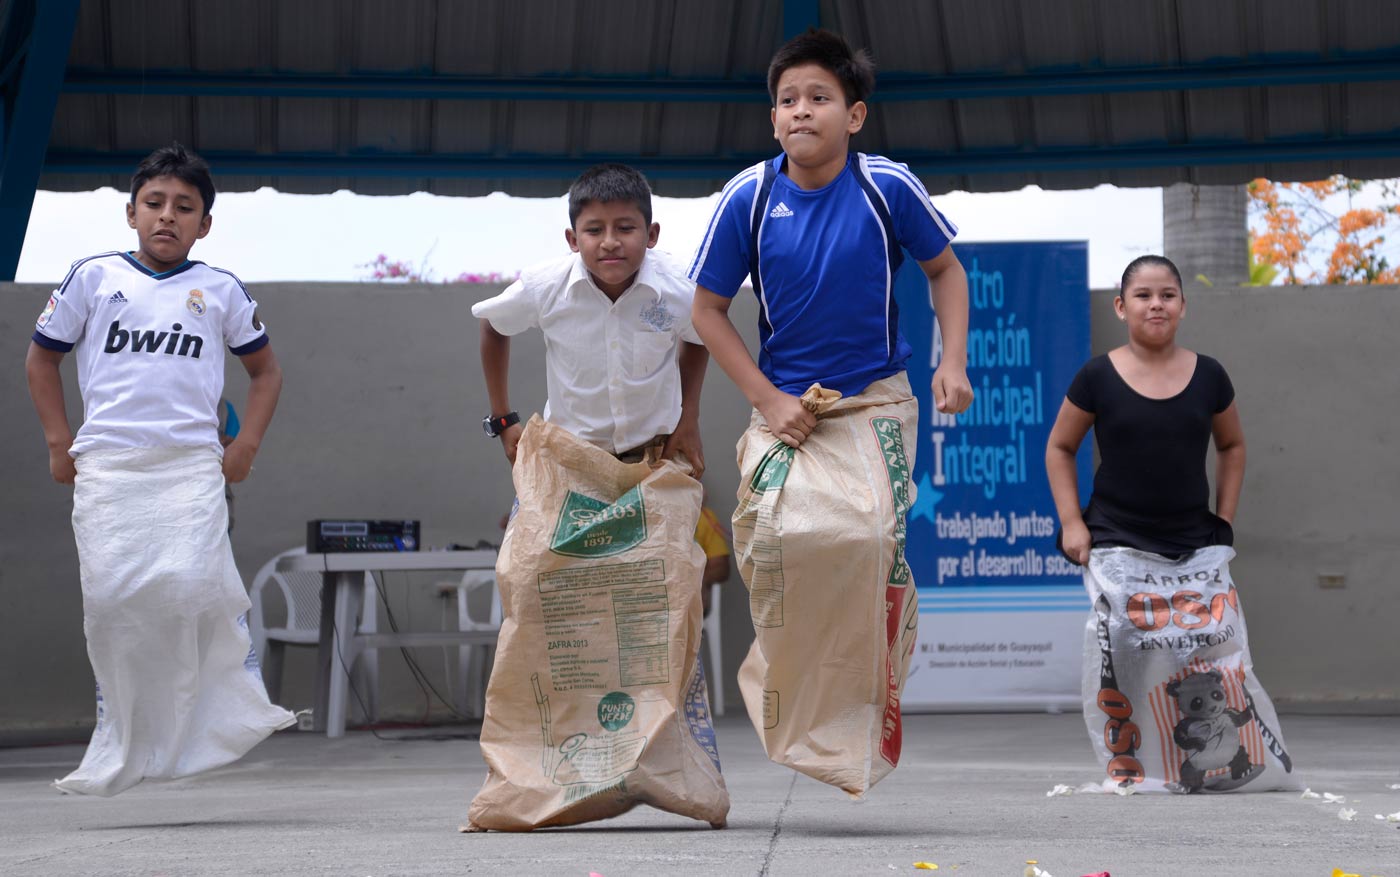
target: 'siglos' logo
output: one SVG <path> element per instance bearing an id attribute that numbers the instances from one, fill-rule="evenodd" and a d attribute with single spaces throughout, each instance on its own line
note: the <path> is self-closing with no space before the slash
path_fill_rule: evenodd
<path id="1" fill-rule="evenodd" d="M 577 557 L 602 557 L 622 553 L 642 543 L 648 537 L 644 505 L 640 485 L 628 491 L 611 504 L 573 491 L 569 491 L 559 515 L 550 548 L 556 554 Z"/>

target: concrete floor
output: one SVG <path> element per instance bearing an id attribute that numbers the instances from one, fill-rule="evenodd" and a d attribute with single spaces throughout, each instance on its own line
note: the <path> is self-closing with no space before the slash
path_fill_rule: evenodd
<path id="1" fill-rule="evenodd" d="M 1400 877 L 1400 826 L 1375 820 L 1374 814 L 1399 812 L 1400 744 L 1400 717 L 1284 716 L 1282 729 L 1306 785 L 1346 796 L 1356 821 L 1338 819 L 1340 808 L 1286 793 L 1193 797 L 1084 795 L 1048 798 L 1045 793 L 1058 783 L 1077 785 L 1097 778 L 1084 727 L 1078 715 L 944 715 L 907 717 L 903 764 L 862 802 L 766 761 L 747 719 L 733 714 L 719 722 L 719 743 L 732 803 L 727 831 L 642 807 L 606 823 L 528 834 L 459 834 L 456 830 L 485 771 L 474 741 L 407 734 L 383 741 L 359 731 L 337 741 L 294 731 L 276 735 L 236 765 L 196 778 L 140 786 L 112 800 L 61 796 L 46 784 L 75 766 L 82 747 L 58 746 L 0 750 L 0 875 L 425 875 L 429 874 L 590 875 L 914 875 L 913 862 L 936 862 L 940 874 L 1020 876 L 1031 858 L 1054 877 L 1110 872 L 1115 877 L 1329 877 L 1336 867 L 1355 874 Z"/>

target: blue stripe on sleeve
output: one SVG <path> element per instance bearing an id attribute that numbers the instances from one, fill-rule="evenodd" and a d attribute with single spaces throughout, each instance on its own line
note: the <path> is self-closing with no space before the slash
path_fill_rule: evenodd
<path id="1" fill-rule="evenodd" d="M 70 352 L 74 347 L 74 343 L 64 342 L 51 338 L 36 330 L 32 336 L 33 342 L 39 346 L 46 349 L 62 353 Z"/>
<path id="2" fill-rule="evenodd" d="M 65 293 L 68 286 L 79 269 L 88 262 L 105 257 L 118 256 L 125 255 L 116 251 L 112 251 L 91 256 L 75 261 L 59 287 L 57 293 L 60 297 Z"/>
<path id="3" fill-rule="evenodd" d="M 265 333 L 247 344 L 236 347 L 230 347 L 230 352 L 238 356 L 244 356 L 256 352 L 269 344 L 269 336 Z"/>

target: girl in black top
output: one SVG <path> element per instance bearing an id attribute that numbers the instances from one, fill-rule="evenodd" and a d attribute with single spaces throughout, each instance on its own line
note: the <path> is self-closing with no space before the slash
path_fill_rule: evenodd
<path id="1" fill-rule="evenodd" d="M 1245 466 L 1245 443 L 1230 379 L 1216 360 L 1176 346 L 1175 334 L 1186 308 L 1179 273 L 1174 263 L 1160 256 L 1142 256 L 1128 265 L 1114 307 L 1119 319 L 1128 325 L 1128 343 L 1088 362 L 1073 380 L 1051 432 L 1046 453 L 1047 472 L 1061 524 L 1061 550 L 1072 561 L 1086 565 L 1091 547 L 1126 546 L 1176 559 L 1208 545 L 1233 543 L 1231 523 L 1236 512 Z M 1081 513 L 1078 503 L 1075 453 L 1092 426 L 1101 458 L 1089 506 Z M 1211 514 L 1205 464 L 1208 441 L 1213 437 L 1217 451 L 1216 512 Z"/>

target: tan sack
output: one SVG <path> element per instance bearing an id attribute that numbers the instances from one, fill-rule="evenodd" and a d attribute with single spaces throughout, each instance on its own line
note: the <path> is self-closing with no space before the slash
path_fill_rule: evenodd
<path id="1" fill-rule="evenodd" d="M 504 617 L 488 691 L 480 743 L 489 774 L 470 807 L 468 830 L 527 830 L 607 819 L 644 804 L 723 827 L 730 803 L 720 767 L 703 674 L 697 659 L 702 617 L 700 589 L 705 556 L 693 537 L 703 492 L 686 465 L 669 461 L 627 464 L 536 416 L 524 428 L 513 473 L 519 505 L 506 533 L 496 568 Z"/>
<path id="2" fill-rule="evenodd" d="M 907 513 L 911 505 L 917 404 L 903 373 L 871 384 L 864 393 L 848 398 L 814 384 L 800 399 L 818 418 L 817 426 L 798 449 L 789 448 L 770 433 L 756 412 L 737 449 L 741 479 L 733 526 L 735 555 L 750 595 L 750 610 L 756 637 L 738 676 L 748 713 L 771 759 L 859 797 L 897 765 L 901 744 L 900 698 L 917 634 L 917 595 L 904 552 Z"/>

